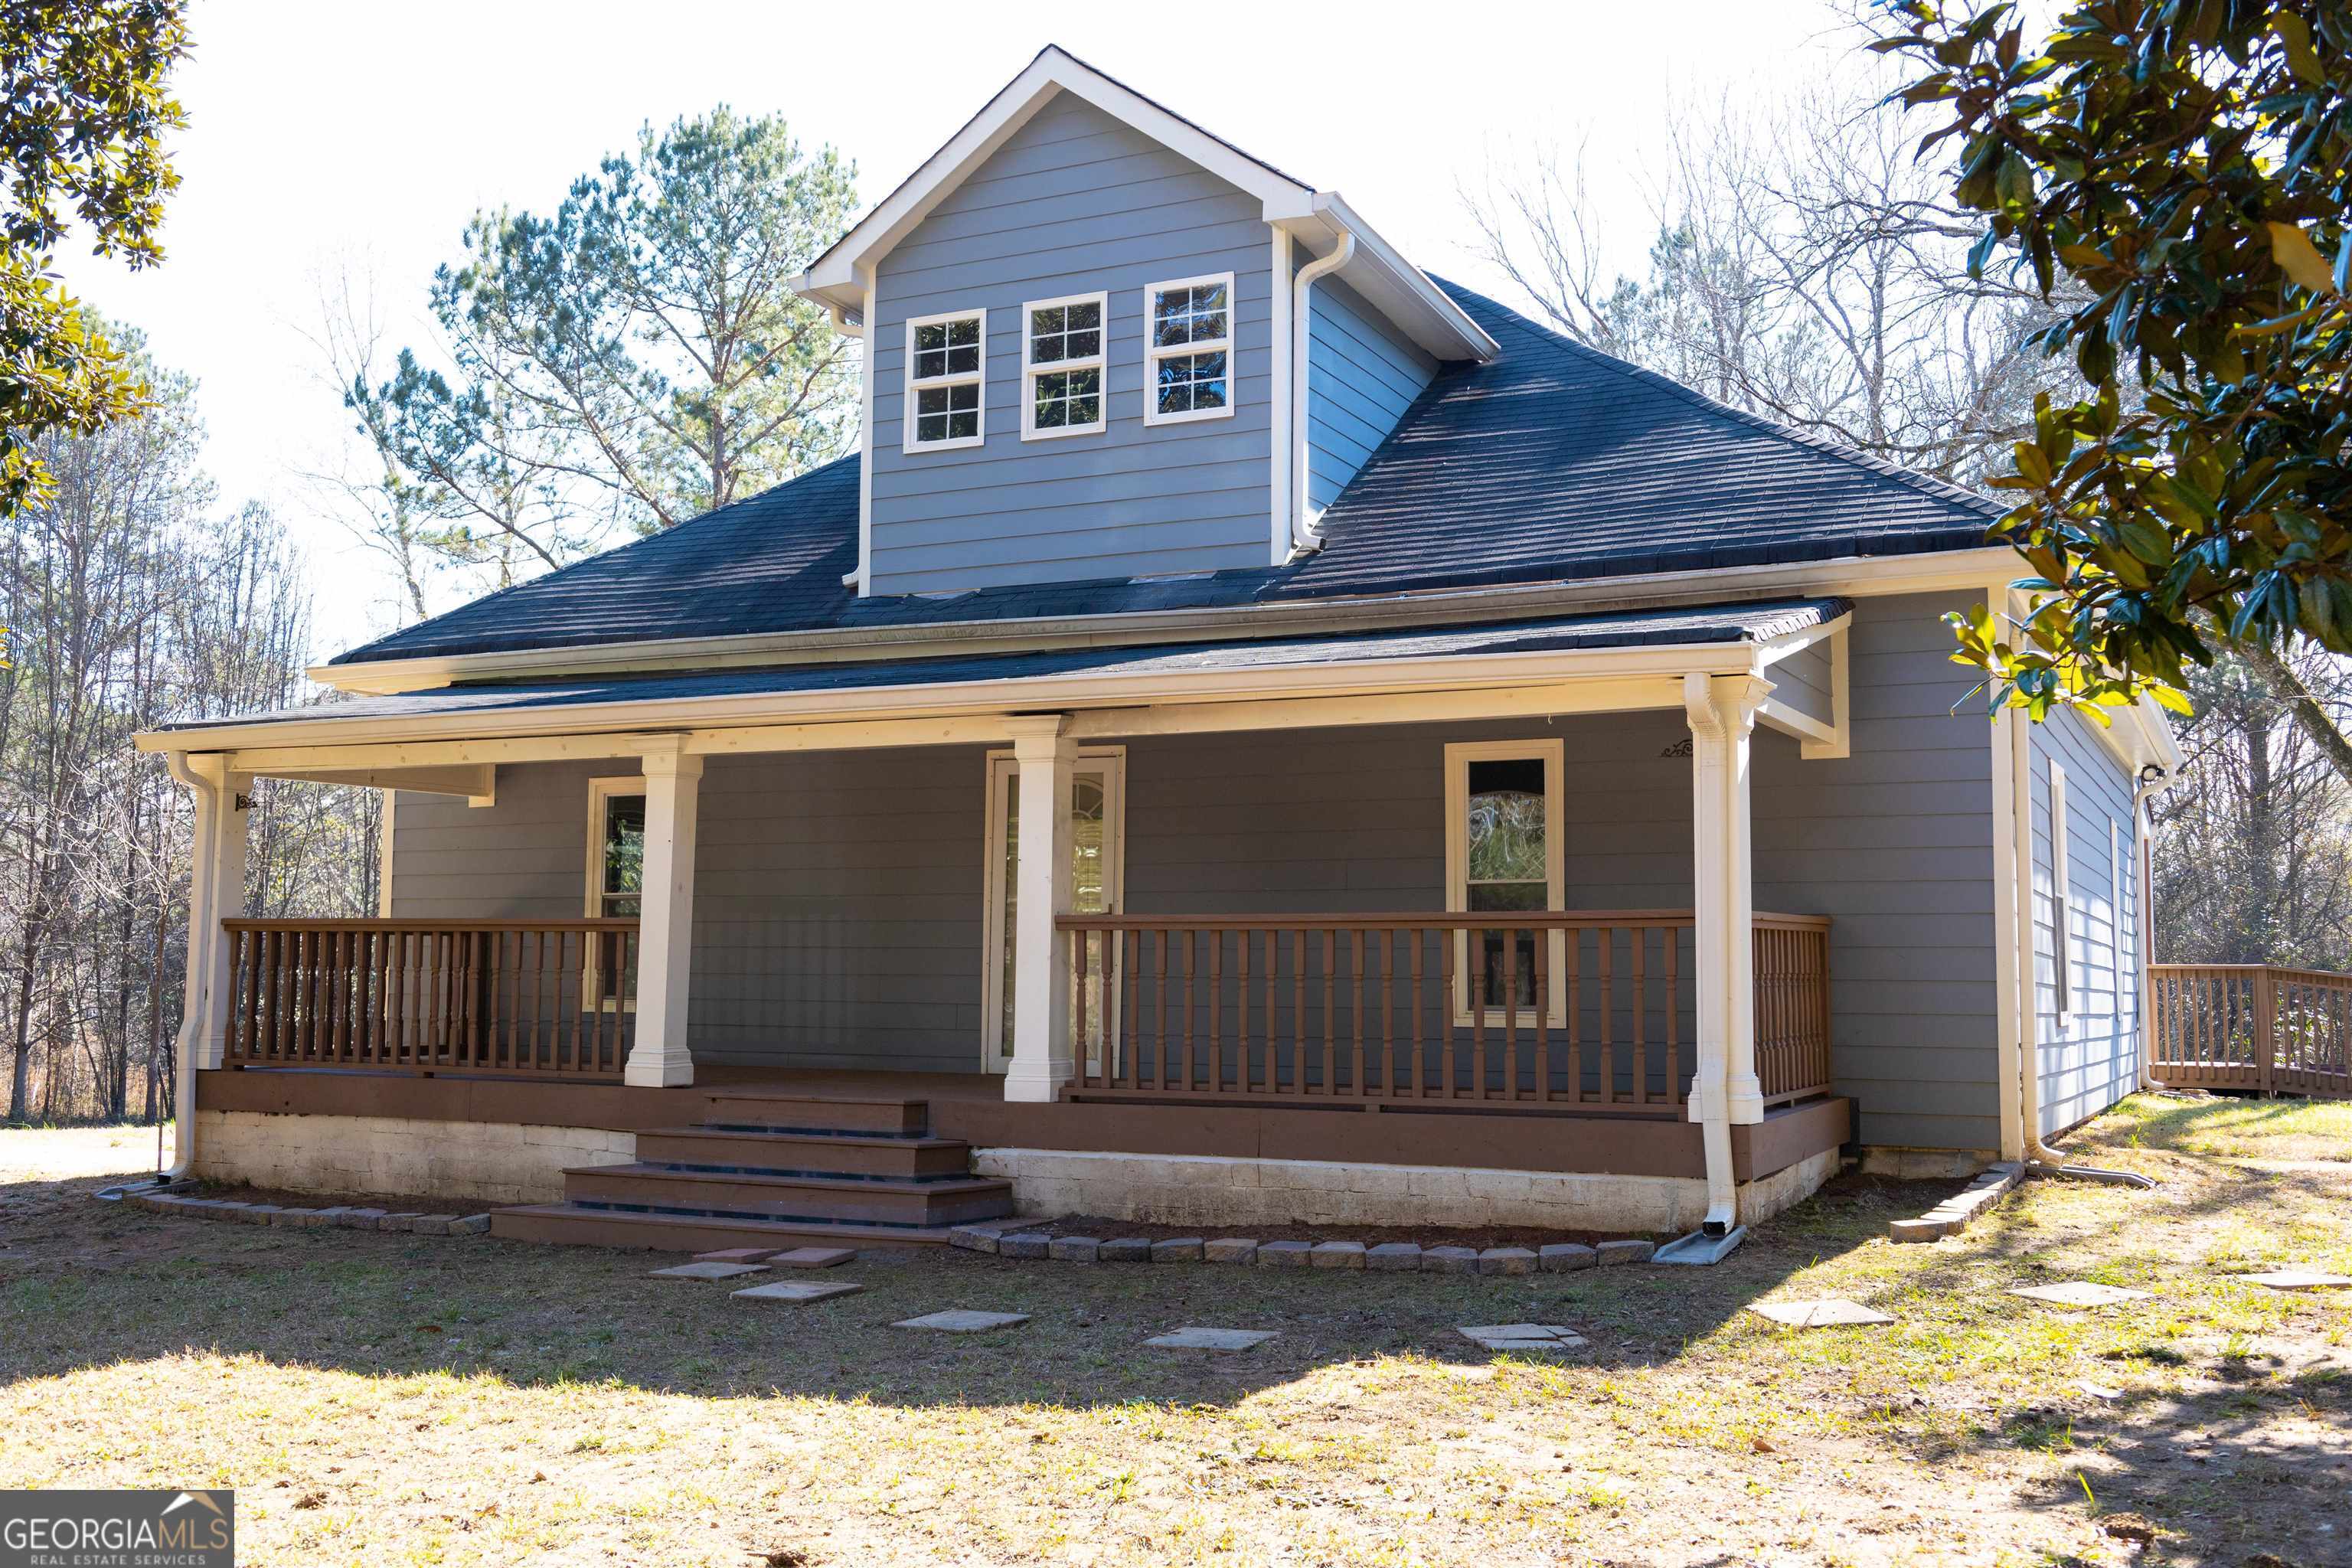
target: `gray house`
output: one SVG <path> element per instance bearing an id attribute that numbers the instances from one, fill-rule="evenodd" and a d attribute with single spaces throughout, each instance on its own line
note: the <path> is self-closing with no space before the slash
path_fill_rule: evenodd
<path id="1" fill-rule="evenodd" d="M 1939 616 L 2012 594 L 1980 499 L 1748 416 L 1576 344 L 1409 263 L 1349 206 L 1049 47 L 800 279 L 865 353 L 858 450 L 768 492 L 346 653 L 313 673 L 350 700 L 147 735 L 195 795 L 199 826 L 180 1125 L 183 1167 L 289 1186 L 496 1199 L 500 1233 L 677 1247 L 798 1233 L 921 1239 L 1013 1207 L 1202 1224 L 1292 1220 L 1727 1234 L 1811 1192 L 1850 1147 L 1905 1168 L 1945 1170 L 2023 1152 L 2139 1083 L 2147 921 L 2144 795 L 2179 761 L 2159 717 L 2127 711 L 2111 727 L 1988 717 Z M 383 908 L 364 921 L 242 919 L 245 781 L 335 780 L 388 791 Z"/>

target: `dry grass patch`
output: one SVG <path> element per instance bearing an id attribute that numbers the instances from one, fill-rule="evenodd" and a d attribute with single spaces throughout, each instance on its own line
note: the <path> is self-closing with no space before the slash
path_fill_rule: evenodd
<path id="1" fill-rule="evenodd" d="M 247 1563 L 2241 1563 L 2258 1552 L 2305 1568 L 2352 1561 L 2352 1301 L 2263 1291 L 2232 1272 L 2283 1262 L 2352 1270 L 2352 1170 L 2299 1152 L 2276 1169 L 2147 1135 L 2164 1104 L 2137 1101 L 2074 1141 L 2081 1156 L 2157 1174 L 2160 1193 L 2036 1182 L 1959 1239 L 1900 1248 L 1882 1240 L 1886 1218 L 1919 1210 L 1916 1189 L 1850 1178 L 1770 1226 L 1715 1270 L 1632 1268 L 1520 1279 L 1021 1263 L 962 1253 L 869 1253 L 850 1268 L 866 1292 L 811 1309 L 754 1308 L 715 1288 L 646 1279 L 646 1255 L 177 1222 L 90 1202 L 84 1133 L 0 1132 L 0 1368 L 11 1417 L 0 1429 L 0 1486 L 199 1483 L 237 1487 Z M 1898 1316 L 1892 1328 L 1785 1332 L 1742 1310 L 1753 1300 L 1849 1295 Z M 1571 1358 L 1488 1357 L 1452 1332 L 1458 1323 L 1572 1322 L 1594 1345 Z M 2140 1307 L 2069 1314 L 2004 1297 L 2013 1283 L 2088 1277 L 2158 1293 Z M 1186 1322 L 1276 1330 L 1275 1342 L 1234 1356 L 1143 1351 L 1143 1337 Z M 1030 1311 L 1028 1326 L 975 1338 L 891 1331 L 891 1321 L 946 1307 Z M 2260 1125 L 2227 1136 L 2266 1149 Z"/>

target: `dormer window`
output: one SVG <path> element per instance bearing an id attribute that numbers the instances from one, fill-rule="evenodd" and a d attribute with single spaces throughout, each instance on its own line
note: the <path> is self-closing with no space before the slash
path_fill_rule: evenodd
<path id="1" fill-rule="evenodd" d="M 1147 289 L 1146 424 L 1156 425 L 1228 416 L 1232 414 L 1233 273 L 1155 284 Z"/>
<path id="2" fill-rule="evenodd" d="M 908 326 L 904 448 L 909 452 L 950 449 L 980 445 L 983 437 L 985 310 L 909 319 Z"/>
<path id="3" fill-rule="evenodd" d="M 1097 433 L 1106 429 L 1103 382 L 1107 294 L 1097 293 L 1024 304 L 1023 439 L 1036 439 Z"/>

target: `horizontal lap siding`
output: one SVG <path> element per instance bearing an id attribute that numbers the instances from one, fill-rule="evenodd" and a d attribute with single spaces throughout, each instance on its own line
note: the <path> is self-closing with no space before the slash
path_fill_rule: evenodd
<path id="1" fill-rule="evenodd" d="M 1950 634 L 1937 617 L 1954 604 L 1909 596 L 1860 601 L 1849 636 L 1853 754 L 1849 759 L 1804 761 L 1795 739 L 1760 728 L 1756 734 L 1752 805 L 1756 905 L 1764 909 L 1832 915 L 1832 1069 L 1837 1089 L 1857 1100 L 1864 1143 L 1979 1149 L 1998 1146 L 1997 1003 L 1992 932 L 1990 734 L 1981 711 L 1954 711 L 1973 683 L 1949 661 Z M 1792 659 L 1770 667 L 1776 683 L 1791 673 Z"/>
<path id="2" fill-rule="evenodd" d="M 2131 777 L 2080 718 L 2063 711 L 2030 731 L 2033 861 L 2033 921 L 2040 1135 L 2048 1137 L 2099 1112 L 2133 1091 L 2138 1078 L 2137 919 Z M 2051 819 L 2050 764 L 2054 759 L 2066 773 L 2070 896 L 2063 924 L 2073 969 L 2072 1005 L 2063 1022 L 2059 1016 L 2057 943 L 2059 928 Z M 2113 826 L 2117 850 L 2110 859 L 2109 826 Z M 2116 861 L 2123 870 L 2118 908 Z M 2123 973 L 2116 973 L 2119 942 Z"/>
<path id="3" fill-rule="evenodd" d="M 977 748 L 710 758 L 700 788 L 689 1038 L 697 1060 L 821 1068 L 971 1071 L 979 1056 L 983 757 Z M 496 805 L 478 811 L 442 797 L 403 795 L 396 817 L 394 915 L 401 918 L 575 917 L 584 910 L 588 779 L 627 774 L 625 764 L 522 764 L 500 768 Z"/>
<path id="4" fill-rule="evenodd" d="M 881 261 L 871 344 L 875 370 L 872 564 L 876 594 L 952 592 L 995 585 L 1264 566 L 1269 551 L 1272 237 L 1254 199 L 1092 106 L 1065 96 L 1048 104 Z M 1143 424 L 1145 289 L 1151 283 L 1228 271 L 1235 274 L 1233 417 L 1157 426 Z M 1108 290 L 1107 432 L 1024 443 L 1021 438 L 1024 302 Z M 975 448 L 910 454 L 902 450 L 907 319 L 979 308 L 988 310 L 984 443 Z"/>
<path id="5" fill-rule="evenodd" d="M 1309 300 L 1307 434 L 1308 456 L 1307 501 L 1316 512 L 1330 505 L 1435 374 L 1435 360 L 1384 322 L 1354 292 L 1333 278 L 1313 283 Z"/>
<path id="6" fill-rule="evenodd" d="M 1810 718 L 1827 723 L 1832 721 L 1832 678 L 1829 643 L 1824 640 L 1769 665 L 1767 674 L 1774 688 L 1771 700 L 1785 704 Z"/>

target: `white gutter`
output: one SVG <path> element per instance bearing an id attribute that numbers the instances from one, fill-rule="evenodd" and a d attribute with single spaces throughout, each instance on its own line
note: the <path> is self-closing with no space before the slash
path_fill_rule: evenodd
<path id="1" fill-rule="evenodd" d="M 2134 858 L 2137 900 L 2139 990 L 2136 1021 L 2139 1038 L 2137 1086 L 2144 1090 L 2167 1088 L 2153 1074 L 2154 1040 L 2151 1019 L 2154 920 L 2152 862 L 2154 823 L 2150 806 L 2155 797 L 2179 784 L 2179 766 L 2168 769 L 2151 763 L 2142 768 L 2134 795 L 2133 807 L 2139 841 Z"/>
<path id="2" fill-rule="evenodd" d="M 334 689 L 371 695 L 386 695 L 474 681 L 746 665 L 832 662 L 1184 640 L 1240 640 L 1407 626 L 1476 624 L 1543 615 L 1717 604 L 1772 595 L 1868 597 L 1892 594 L 1958 592 L 1981 584 L 1986 569 L 2014 562 L 2007 547 L 1983 547 L 1917 555 L 1838 558 L 1824 562 L 1654 574 L 1505 587 L 1465 587 L 1353 595 L 1262 605 L 729 635 L 318 665 L 305 671 L 310 679 Z"/>
<path id="3" fill-rule="evenodd" d="M 1290 561 L 1294 562 L 1322 548 L 1324 542 L 1308 516 L 1308 444 L 1307 434 L 1310 296 L 1314 282 L 1347 265 L 1356 253 L 1357 237 L 1352 229 L 1341 228 L 1336 247 L 1297 271 L 1293 282 L 1290 435 L 1292 452 L 1289 510 Z"/>

